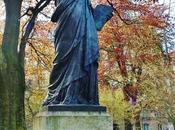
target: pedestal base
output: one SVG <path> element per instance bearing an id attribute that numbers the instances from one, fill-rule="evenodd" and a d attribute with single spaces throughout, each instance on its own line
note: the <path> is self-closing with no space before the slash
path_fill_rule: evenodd
<path id="1" fill-rule="evenodd" d="M 63 106 L 57 105 L 59 106 L 51 106 L 44 108 L 41 112 L 37 114 L 36 118 L 34 119 L 33 126 L 33 130 L 113 130 L 113 123 L 111 118 L 106 112 L 104 108 L 105 107 L 95 106 L 82 106 L 84 105 L 78 106 Z"/>

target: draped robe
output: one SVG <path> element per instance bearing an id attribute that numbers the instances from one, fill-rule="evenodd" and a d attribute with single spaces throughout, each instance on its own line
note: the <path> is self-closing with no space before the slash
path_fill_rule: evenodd
<path id="1" fill-rule="evenodd" d="M 52 71 L 50 77 L 50 84 L 48 88 L 48 95 L 46 99 L 42 105 L 61 104 L 88 104 L 97 105 L 99 104 L 98 97 L 98 84 L 97 73 L 99 53 L 98 38 L 93 16 L 92 12 L 92 8 L 89 0 L 59 0 L 57 7 L 59 13 L 59 17 L 57 21 L 57 25 L 55 33 L 55 39 L 54 43 L 56 55 L 54 62 Z"/>

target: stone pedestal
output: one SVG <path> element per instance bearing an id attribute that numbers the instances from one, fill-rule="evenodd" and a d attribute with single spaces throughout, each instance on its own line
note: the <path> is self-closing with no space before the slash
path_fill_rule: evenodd
<path id="1" fill-rule="evenodd" d="M 105 107 L 93 106 L 63 106 L 59 105 L 57 106 L 49 106 L 45 108 L 39 113 L 37 115 L 33 123 L 33 130 L 113 130 L 113 123 L 111 117 L 106 113 L 106 109 Z"/>

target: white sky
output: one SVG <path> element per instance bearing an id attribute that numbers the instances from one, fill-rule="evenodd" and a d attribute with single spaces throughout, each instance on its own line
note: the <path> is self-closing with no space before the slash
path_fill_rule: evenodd
<path id="1" fill-rule="evenodd" d="M 0 20 L 1 20 L 5 19 L 5 15 L 3 14 L 5 14 L 5 10 L 3 1 L 1 0 L 0 1 Z"/>

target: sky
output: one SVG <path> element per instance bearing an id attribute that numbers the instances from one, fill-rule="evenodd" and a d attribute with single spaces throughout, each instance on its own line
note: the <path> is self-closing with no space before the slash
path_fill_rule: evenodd
<path id="1" fill-rule="evenodd" d="M 164 4 L 166 5 L 171 9 L 169 11 L 170 17 L 174 22 L 175 24 L 175 0 L 159 0 L 161 4 L 162 3 L 166 3 Z M 169 4 L 170 3 L 172 4 Z"/>
<path id="2" fill-rule="evenodd" d="M 4 4 L 2 0 L 0 0 L 0 20 L 6 19 L 5 18 L 5 11 Z"/>

